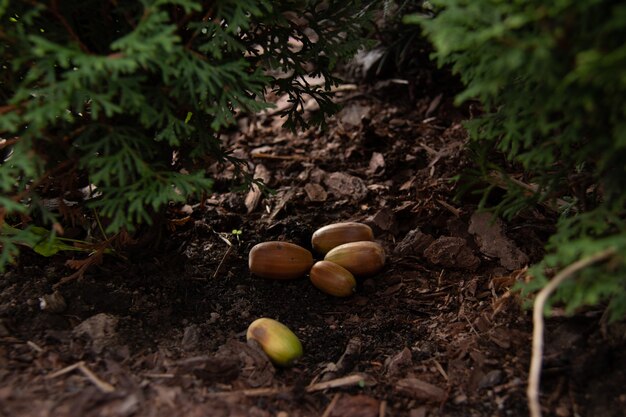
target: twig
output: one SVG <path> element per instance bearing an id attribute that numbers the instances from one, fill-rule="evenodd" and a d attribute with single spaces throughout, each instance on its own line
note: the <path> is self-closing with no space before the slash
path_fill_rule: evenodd
<path id="1" fill-rule="evenodd" d="M 170 379 L 175 377 L 177 375 L 170 373 L 144 373 L 143 376 L 147 378 L 154 378 L 158 379 L 159 378 Z"/>
<path id="2" fill-rule="evenodd" d="M 226 391 L 210 393 L 208 395 L 211 397 L 225 397 L 238 396 L 242 395 L 247 397 L 251 397 L 268 396 L 286 393 L 292 389 L 288 387 L 281 387 L 275 388 L 269 387 L 271 388 L 258 388 L 246 389 L 234 391 Z"/>
<path id="3" fill-rule="evenodd" d="M 446 381 L 449 381 L 449 377 L 447 373 L 445 371 L 442 366 L 436 359 L 432 359 L 433 362 L 436 368 Z"/>
<path id="4" fill-rule="evenodd" d="M 189 14 L 189 15 L 185 17 L 179 22 L 178 29 L 179 31 L 183 29 L 187 24 L 193 14 Z M 199 31 L 197 29 L 190 37 L 189 41 L 185 45 L 185 49 L 191 49 L 192 44 L 195 39 L 198 35 Z M 211 5 L 206 13 L 202 18 L 202 22 L 207 22 L 213 13 L 213 5 Z"/>
<path id="5" fill-rule="evenodd" d="M 0 106 L 0 115 L 10 112 L 18 110 L 18 107 L 15 105 L 3 105 L 5 106 Z"/>
<path id="6" fill-rule="evenodd" d="M 364 382 L 365 378 L 363 375 L 355 374 L 352 375 L 314 384 L 307 386 L 305 390 L 307 392 L 314 392 L 334 388 L 357 385 Z"/>
<path id="7" fill-rule="evenodd" d="M 78 367 L 83 374 L 100 390 L 105 393 L 110 393 L 115 391 L 114 386 L 102 380 L 95 375 L 84 363 L 85 362 L 80 362 Z"/>
<path id="8" fill-rule="evenodd" d="M 233 247 L 234 246 L 230 245 L 222 258 L 215 271 L 212 277 L 212 279 L 215 279 L 219 272 L 224 262 L 228 256 L 231 252 Z"/>
<path id="9" fill-rule="evenodd" d="M 252 153 L 250 157 L 255 158 L 273 160 L 308 160 L 309 158 L 299 155 L 277 155 L 265 153 Z"/>
<path id="10" fill-rule="evenodd" d="M 11 146 L 17 143 L 20 139 L 19 137 L 12 137 L 14 138 L 4 139 L 0 139 L 0 150 Z"/>
<path id="11" fill-rule="evenodd" d="M 80 39 L 79 37 L 72 27 L 62 14 L 59 11 L 58 0 L 52 0 L 51 5 L 49 8 L 50 12 L 59 20 L 68 33 L 71 38 L 76 42 L 82 51 L 86 53 L 90 53 L 89 49 L 86 46 Z"/>
<path id="12" fill-rule="evenodd" d="M 365 382 L 365 376 L 359 374 L 356 374 L 324 382 L 309 385 L 304 390 L 309 393 L 330 389 L 357 385 Z M 286 393 L 294 389 L 291 387 L 281 387 L 271 388 L 260 388 L 246 389 L 237 391 L 217 392 L 208 394 L 212 397 L 226 397 L 243 395 L 248 397 L 263 396 L 268 396 Z"/>
<path id="13" fill-rule="evenodd" d="M 322 417 L 329 417 L 332 412 L 340 396 L 339 394 L 335 394 L 333 397 L 333 398 L 321 416 Z"/>
<path id="14" fill-rule="evenodd" d="M 77 369 L 82 362 L 77 362 L 62 369 L 46 376 L 47 379 L 53 379 L 73 371 L 73 370 Z"/>
<path id="15" fill-rule="evenodd" d="M 335 369 L 323 375 L 321 379 L 322 382 L 334 379 L 337 375 L 346 374 L 354 367 L 355 358 L 360 354 L 362 346 L 362 340 L 358 337 L 353 337 L 348 342 L 345 350 L 335 365 Z"/>
<path id="16" fill-rule="evenodd" d="M 457 217 L 461 217 L 461 210 L 458 209 L 448 203 L 442 199 L 437 199 L 437 202 L 442 206 L 452 213 L 454 215 Z"/>
<path id="17" fill-rule="evenodd" d="M 384 417 L 386 416 L 387 402 L 386 400 L 382 400 L 379 406 L 379 411 L 378 416 L 380 417 Z"/>
<path id="18" fill-rule="evenodd" d="M 532 184 L 528 184 L 512 177 L 505 177 L 504 174 L 494 171 L 487 176 L 487 180 L 493 184 L 505 190 L 508 190 L 507 180 L 525 190 L 525 195 L 528 196 L 539 194 L 540 190 L 539 186 Z M 560 212 L 565 207 L 569 206 L 571 204 L 560 198 L 553 198 L 555 199 L 546 200 L 539 203 L 545 207 L 553 211 Z"/>
<path id="19" fill-rule="evenodd" d="M 464 315 L 464 317 L 468 323 L 470 327 L 471 330 L 479 337 L 480 337 L 480 335 L 471 322 L 468 317 Z"/>
<path id="20" fill-rule="evenodd" d="M 105 393 L 110 393 L 115 391 L 115 388 L 110 384 L 102 380 L 93 373 L 86 365 L 84 361 L 81 361 L 64 368 L 51 374 L 46 377 L 48 379 L 53 379 L 60 376 L 64 375 L 75 370 L 75 369 L 79 369 L 84 376 L 88 379 L 100 390 Z"/>
<path id="21" fill-rule="evenodd" d="M 528 405 L 531 417 L 541 417 L 541 411 L 539 399 L 539 390 L 542 361 L 543 339 L 544 326 L 543 313 L 546 301 L 555 289 L 563 282 L 577 272 L 592 264 L 603 260 L 611 256 L 616 252 L 615 248 L 609 248 L 573 263 L 564 269 L 559 273 L 537 294 L 533 308 L 533 329 L 532 352 L 529 374 L 527 393 Z"/>
<path id="22" fill-rule="evenodd" d="M 27 345 L 38 353 L 40 353 L 44 352 L 44 349 L 39 346 L 35 343 L 31 341 L 27 341 Z"/>

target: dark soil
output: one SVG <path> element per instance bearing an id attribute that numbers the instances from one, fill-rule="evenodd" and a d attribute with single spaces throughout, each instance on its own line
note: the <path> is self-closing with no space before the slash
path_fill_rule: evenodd
<path id="1" fill-rule="evenodd" d="M 275 112 L 241 119 L 239 128 L 223 139 L 276 194 L 229 191 L 234 177 L 232 167 L 216 164 L 208 169 L 216 179 L 215 193 L 200 204 L 170 209 L 163 233 L 123 258 L 107 255 L 101 265 L 89 268 L 83 278 L 56 285 L 73 271 L 66 266 L 67 253 L 46 259 L 25 251 L 18 265 L 0 279 L 0 415 L 5 416 L 461 416 L 527 416 L 525 393 L 530 354 L 532 322 L 511 287 L 525 277 L 526 265 L 541 259 L 543 245 L 553 226 L 554 214 L 540 207 L 509 223 L 493 222 L 478 213 L 472 195 L 456 202 L 454 177 L 470 164 L 466 133 L 461 124 L 469 112 L 452 106 L 452 95 L 432 85 L 423 88 L 390 81 L 368 86 L 343 85 L 337 97 L 345 108 L 323 129 L 312 128 L 296 135 L 283 130 Z M 623 327 L 603 327 L 602 310 L 587 310 L 570 319 L 558 314 L 548 321 L 541 400 L 546 416 L 623 416 L 626 409 L 626 353 Z M 250 275 L 247 252 L 258 242 L 281 239 L 310 248 L 311 233 L 323 225 L 348 220 L 368 223 L 387 252 L 386 268 L 375 277 L 359 280 L 356 295 L 341 300 L 322 293 L 305 278 L 287 281 L 271 281 Z M 245 343 L 247 325 L 260 316 L 274 318 L 289 326 L 303 342 L 305 354 L 293 367 L 275 368 L 260 350 Z M 43 310 L 40 298 L 55 293 L 63 299 L 47 298 Z M 307 113 L 317 111 L 309 103 Z"/>

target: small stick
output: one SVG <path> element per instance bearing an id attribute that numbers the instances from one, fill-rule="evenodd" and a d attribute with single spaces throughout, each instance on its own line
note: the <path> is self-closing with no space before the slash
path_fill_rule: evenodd
<path id="1" fill-rule="evenodd" d="M 380 403 L 379 410 L 379 417 L 385 417 L 386 413 L 387 404 L 386 400 L 384 400 Z"/>
<path id="2" fill-rule="evenodd" d="M 447 373 L 445 371 L 442 366 L 436 359 L 432 359 L 433 362 L 436 368 L 446 381 L 449 381 L 449 377 Z"/>
<path id="3" fill-rule="evenodd" d="M 223 397 L 238 396 L 240 395 L 252 397 L 261 396 L 267 396 L 285 393 L 292 389 L 287 387 L 273 388 L 269 388 L 258 388 L 246 389 L 235 391 L 226 391 L 209 393 L 208 395 L 211 397 Z"/>
<path id="4" fill-rule="evenodd" d="M 82 361 L 68 366 L 60 370 L 46 376 L 47 379 L 53 379 L 68 373 L 78 368 Z"/>
<path id="5" fill-rule="evenodd" d="M 27 341 L 27 345 L 38 353 L 40 353 L 44 352 L 44 349 L 39 346 L 35 343 L 31 341 Z"/>
<path id="6" fill-rule="evenodd" d="M 541 417 L 541 411 L 539 399 L 539 390 L 542 360 L 543 340 L 544 323 L 543 316 L 546 301 L 554 290 L 563 282 L 577 272 L 592 264 L 603 260 L 611 256 L 616 252 L 615 248 L 609 248 L 575 262 L 564 269 L 559 273 L 537 294 L 533 308 L 533 327 L 532 352 L 527 391 L 528 405 L 531 417 Z"/>
<path id="7" fill-rule="evenodd" d="M 146 373 L 142 375 L 147 378 L 164 378 L 168 379 L 176 377 L 174 376 L 176 375 L 169 373 Z"/>
<path id="8" fill-rule="evenodd" d="M 324 382 L 313 384 L 306 387 L 305 391 L 309 393 L 329 389 L 356 385 L 365 381 L 365 377 L 358 374 L 356 374 Z M 248 396 L 267 396 L 286 393 L 292 390 L 292 387 L 285 387 L 273 388 L 260 388 L 246 389 L 238 391 L 218 392 L 208 394 L 212 397 L 224 397 L 241 395 Z"/>
<path id="9" fill-rule="evenodd" d="M 232 250 L 232 245 L 233 244 L 229 245 L 227 250 L 224 255 L 217 267 L 212 277 L 212 279 L 215 279 L 221 268 L 224 262 Z"/>
<path id="10" fill-rule="evenodd" d="M 110 384 L 102 380 L 95 375 L 86 365 L 84 361 L 81 361 L 66 367 L 45 377 L 48 379 L 52 379 L 66 374 L 75 370 L 75 369 L 79 369 L 83 375 L 89 379 L 98 389 L 105 393 L 110 393 L 115 391 L 115 388 Z"/>
<path id="11" fill-rule="evenodd" d="M 477 330 L 476 330 L 471 322 L 467 316 L 464 316 L 470 327 L 473 332 L 479 337 L 480 337 L 480 335 Z"/>
<path id="12" fill-rule="evenodd" d="M 334 408 L 340 396 L 339 394 L 335 394 L 333 397 L 333 398 L 329 404 L 326 408 L 321 417 L 329 417 Z"/>
<path id="13" fill-rule="evenodd" d="M 273 160 L 308 160 L 309 158 L 299 155 L 277 155 L 265 153 L 252 153 L 250 157 L 255 158 Z"/>
<path id="14" fill-rule="evenodd" d="M 461 210 L 458 209 L 451 205 L 445 201 L 441 199 L 437 199 L 437 202 L 457 217 L 460 217 L 461 215 Z"/>
<path id="15" fill-rule="evenodd" d="M 333 388 L 356 385 L 363 382 L 365 378 L 361 375 L 357 374 L 352 375 L 314 384 L 307 386 L 305 390 L 308 392 L 313 392 Z"/>
<path id="16" fill-rule="evenodd" d="M 534 184 L 527 184 L 517 179 L 511 177 L 507 178 L 503 174 L 496 172 L 491 172 L 488 177 L 488 180 L 491 179 L 493 184 L 505 190 L 508 190 L 506 180 L 510 181 L 523 189 L 527 191 L 526 195 L 532 195 L 538 193 L 539 187 Z M 544 201 L 540 203 L 545 207 L 551 210 L 560 212 L 562 208 L 566 207 L 570 204 L 564 200 L 556 197 L 553 201 Z"/>
<path id="17" fill-rule="evenodd" d="M 84 362 L 80 362 L 78 367 L 81 372 L 99 389 L 104 393 L 111 393 L 115 391 L 115 387 L 99 378 L 86 366 Z"/>
<path id="18" fill-rule="evenodd" d="M 0 150 L 11 146 L 15 144 L 20 140 L 19 137 L 13 137 L 15 138 L 5 139 L 0 139 Z M 1 110 L 0 113 L 1 114 L 2 114 Z"/>

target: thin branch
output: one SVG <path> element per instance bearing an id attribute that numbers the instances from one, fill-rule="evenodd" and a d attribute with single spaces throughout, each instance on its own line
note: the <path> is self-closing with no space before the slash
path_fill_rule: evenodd
<path id="1" fill-rule="evenodd" d="M 506 177 L 502 173 L 493 171 L 486 177 L 487 181 L 505 190 L 508 190 L 508 181 L 516 185 L 525 191 L 524 194 L 527 198 L 535 195 L 539 195 L 541 192 L 540 188 L 535 184 L 528 184 L 512 177 Z M 568 202 L 560 198 L 548 198 L 540 202 L 543 206 L 553 211 L 558 212 L 562 211 L 563 208 L 570 205 Z"/>
<path id="2" fill-rule="evenodd" d="M 190 38 L 185 45 L 185 49 L 191 49 L 192 43 L 201 31 L 197 30 L 190 36 Z M 208 22 L 214 12 L 212 4 L 208 9 L 206 13 L 201 20 L 204 22 Z M 188 24 L 190 17 L 191 19 L 192 13 L 185 18 L 183 18 L 179 24 L 178 29 L 179 31 L 184 29 L 184 25 Z"/>
<path id="3" fill-rule="evenodd" d="M 74 162 L 70 160 L 65 160 L 55 167 L 48 170 L 40 177 L 31 184 L 28 189 L 24 189 L 18 194 L 11 197 L 12 201 L 18 202 L 22 199 L 26 197 L 31 191 L 36 189 L 40 185 L 50 177 L 63 170 Z"/>
<path id="4" fill-rule="evenodd" d="M 9 105 L 0 106 L 0 115 L 14 111 L 18 110 L 18 107 L 15 105 L 11 105 L 13 104 Z"/>
<path id="5" fill-rule="evenodd" d="M 100 390 L 105 393 L 110 393 L 115 391 L 115 387 L 108 383 L 102 380 L 89 369 L 86 365 L 84 361 L 80 361 L 53 373 L 46 376 L 46 379 L 53 379 L 71 372 L 75 370 L 75 369 L 79 369 L 84 376 Z"/>
<path id="6" fill-rule="evenodd" d="M 14 138 L 6 139 L 0 139 L 0 150 L 11 146 L 17 143 L 20 139 L 19 137 L 12 137 Z"/>
<path id="7" fill-rule="evenodd" d="M 224 262 L 228 256 L 231 252 L 233 247 L 232 244 L 230 244 L 227 249 L 221 260 L 216 269 L 212 277 L 212 279 L 215 279 L 218 274 L 219 273 Z"/>
<path id="8" fill-rule="evenodd" d="M 64 27 L 70 36 L 79 46 L 82 51 L 86 53 L 91 53 L 84 43 L 82 42 L 77 34 L 64 16 L 59 12 L 58 5 L 58 0 L 52 0 L 51 5 L 49 9 L 53 15 L 57 18 Z"/>
<path id="9" fill-rule="evenodd" d="M 309 393 L 330 389 L 354 386 L 365 383 L 366 379 L 366 376 L 359 374 L 354 374 L 324 382 L 312 384 L 306 387 L 305 391 Z M 255 388 L 236 391 L 216 392 L 208 394 L 212 397 L 234 397 L 242 395 L 249 397 L 268 396 L 277 395 L 292 391 L 293 387 L 265 387 L 263 388 Z"/>
<path id="10" fill-rule="evenodd" d="M 329 417 L 332 412 L 333 411 L 340 396 L 339 394 L 335 394 L 332 399 L 331 401 L 324 411 L 321 417 Z"/>
<path id="11" fill-rule="evenodd" d="M 559 273 L 537 294 L 533 308 L 533 329 L 532 352 L 527 391 L 528 405 L 531 417 L 541 417 L 541 411 L 539 399 L 539 391 L 542 361 L 543 341 L 544 324 L 543 315 L 546 302 L 549 297 L 556 288 L 563 282 L 579 271 L 594 263 L 604 260 L 615 254 L 616 248 L 609 248 L 573 263 L 564 269 Z"/>
<path id="12" fill-rule="evenodd" d="M 385 417 L 386 415 L 387 406 L 387 402 L 388 401 L 384 400 L 380 402 L 379 409 L 378 417 Z"/>
<path id="13" fill-rule="evenodd" d="M 365 383 L 365 376 L 358 374 L 354 374 L 343 377 L 323 382 L 313 384 L 306 387 L 305 390 L 307 392 L 313 392 L 320 391 L 328 389 L 357 385 Z"/>
<path id="14" fill-rule="evenodd" d="M 115 387 L 107 382 L 102 380 L 86 366 L 84 362 L 81 362 L 78 367 L 83 374 L 101 391 L 104 393 L 111 393 L 115 391 Z"/>

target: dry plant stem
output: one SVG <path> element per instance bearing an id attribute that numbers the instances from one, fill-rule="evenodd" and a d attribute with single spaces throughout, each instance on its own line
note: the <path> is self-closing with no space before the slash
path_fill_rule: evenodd
<path id="1" fill-rule="evenodd" d="M 559 273 L 537 294 L 533 308 L 533 329 L 532 352 L 527 391 L 528 405 L 531 417 L 541 417 L 541 411 L 539 399 L 539 390 L 542 360 L 543 340 L 544 323 L 543 314 L 546 302 L 549 297 L 556 288 L 563 282 L 577 272 L 594 263 L 604 260 L 616 253 L 615 248 L 609 248 L 573 263 L 564 269 Z"/>

